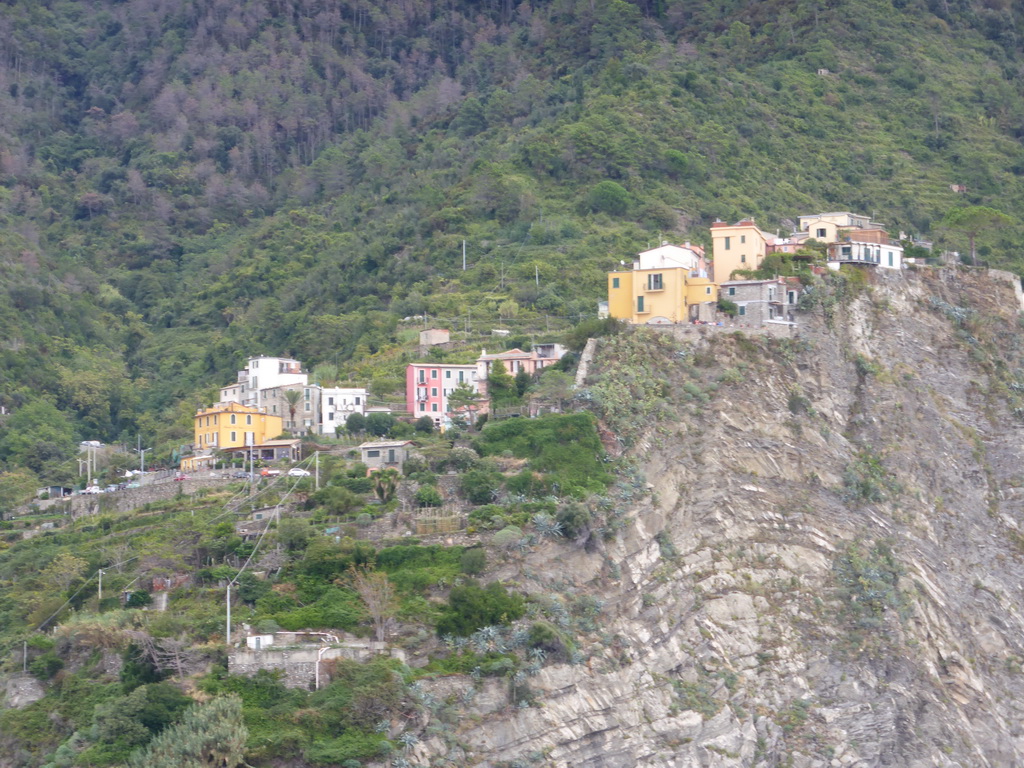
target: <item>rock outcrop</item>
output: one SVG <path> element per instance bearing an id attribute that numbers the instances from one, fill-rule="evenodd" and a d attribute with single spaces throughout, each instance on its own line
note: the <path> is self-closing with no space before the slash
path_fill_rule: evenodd
<path id="1" fill-rule="evenodd" d="M 624 449 L 647 482 L 611 490 L 608 502 L 625 513 L 626 524 L 611 535 L 593 536 L 586 547 L 546 539 L 527 554 L 511 554 L 500 575 L 540 597 L 601 599 L 592 629 L 578 632 L 576 663 L 547 663 L 526 679 L 532 701 L 513 708 L 492 679 L 475 684 L 468 676 L 448 718 L 437 715 L 407 757 L 412 765 L 458 756 L 480 766 L 804 766 L 996 767 L 1024 765 L 1024 462 L 1022 327 L 1014 288 L 978 269 L 871 275 L 866 287 L 840 277 L 818 290 L 796 340 L 753 339 L 712 328 L 697 341 L 678 341 L 648 329 L 597 342 L 587 382 L 607 424 L 627 424 L 631 412 L 650 413 L 649 393 L 634 393 L 633 403 L 600 399 L 601 377 L 633 378 L 647 348 L 664 380 L 656 417 L 636 426 Z"/>

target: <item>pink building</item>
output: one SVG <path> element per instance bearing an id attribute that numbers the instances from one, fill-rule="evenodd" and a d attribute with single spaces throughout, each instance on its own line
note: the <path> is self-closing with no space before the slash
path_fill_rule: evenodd
<path id="1" fill-rule="evenodd" d="M 477 361 L 477 378 L 480 382 L 480 393 L 487 395 L 487 380 L 496 361 L 500 361 L 508 373 L 513 376 L 523 371 L 532 376 L 544 368 L 557 362 L 564 356 L 566 350 L 562 345 L 553 343 L 542 343 L 534 345 L 530 352 L 525 352 L 517 348 L 502 353 L 488 354 L 483 349 Z"/>
<path id="2" fill-rule="evenodd" d="M 408 365 L 406 377 L 406 408 L 416 418 L 427 415 L 434 419 L 435 423 L 440 426 L 444 417 L 448 414 L 448 395 L 461 383 L 465 382 L 475 391 L 479 392 L 476 365 L 460 365 L 429 363 L 413 363 Z"/>

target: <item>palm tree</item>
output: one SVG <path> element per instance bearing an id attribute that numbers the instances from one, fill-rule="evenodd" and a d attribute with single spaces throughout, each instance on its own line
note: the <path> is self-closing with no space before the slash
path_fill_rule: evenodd
<path id="1" fill-rule="evenodd" d="M 385 504 L 392 499 L 397 489 L 400 478 L 399 473 L 394 469 L 389 468 L 373 474 L 375 495 Z"/>
<path id="2" fill-rule="evenodd" d="M 299 402 L 302 398 L 302 394 L 301 390 L 295 389 L 290 390 L 284 390 L 284 396 L 288 405 L 290 420 L 289 424 L 291 429 L 295 429 L 295 413 Z"/>

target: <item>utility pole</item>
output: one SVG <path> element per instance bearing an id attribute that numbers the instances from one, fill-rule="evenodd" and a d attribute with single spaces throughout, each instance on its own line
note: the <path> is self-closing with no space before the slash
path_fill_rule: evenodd
<path id="1" fill-rule="evenodd" d="M 226 642 L 226 646 L 230 649 L 231 641 L 231 582 L 229 582 L 227 586 L 226 597 L 226 630 L 225 634 Z"/>
<path id="2" fill-rule="evenodd" d="M 319 450 L 314 452 L 315 476 L 315 489 L 319 491 Z"/>
<path id="3" fill-rule="evenodd" d="M 101 604 L 102 598 L 102 576 L 104 575 L 104 571 L 100 568 L 98 571 L 98 600 Z"/>
<path id="4" fill-rule="evenodd" d="M 462 271 L 466 271 L 466 241 L 467 240 L 463 239 L 462 244 Z"/>
<path id="5" fill-rule="evenodd" d="M 538 265 L 535 264 L 535 283 L 539 288 L 539 270 Z"/>

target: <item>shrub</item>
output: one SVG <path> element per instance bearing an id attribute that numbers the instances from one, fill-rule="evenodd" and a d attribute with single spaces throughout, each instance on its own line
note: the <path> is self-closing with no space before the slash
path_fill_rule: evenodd
<path id="1" fill-rule="evenodd" d="M 474 504 L 486 504 L 492 501 L 502 486 L 503 477 L 498 471 L 483 469 L 472 469 L 461 478 L 461 490 L 463 495 Z"/>
<path id="2" fill-rule="evenodd" d="M 586 533 L 589 529 L 591 517 L 589 510 L 582 503 L 574 502 L 563 506 L 559 509 L 556 519 L 561 526 L 565 536 L 570 539 L 574 539 Z"/>
<path id="3" fill-rule="evenodd" d="M 469 448 L 461 447 L 456 447 L 451 452 L 448 458 L 448 464 L 454 469 L 460 472 L 466 471 L 474 467 L 478 462 L 480 457 L 475 451 Z"/>
<path id="4" fill-rule="evenodd" d="M 423 507 L 440 507 L 443 503 L 443 499 L 439 490 L 434 485 L 424 485 L 419 488 L 415 495 L 415 499 L 418 506 Z"/>
<path id="5" fill-rule="evenodd" d="M 885 613 L 889 610 L 902 617 L 908 610 L 907 597 L 898 589 L 898 582 L 904 571 L 888 541 L 882 540 L 869 547 L 862 541 L 851 542 L 841 551 L 834 562 L 833 569 L 839 589 L 839 594 L 845 605 L 848 616 L 858 629 L 876 629 L 882 626 Z"/>
<path id="6" fill-rule="evenodd" d="M 521 617 L 525 611 L 524 601 L 521 596 L 509 593 L 503 585 L 497 582 L 492 582 L 484 589 L 473 583 L 453 588 L 449 596 L 449 602 L 436 626 L 439 635 L 449 635 L 468 636 L 482 627 L 509 623 Z"/>
<path id="7" fill-rule="evenodd" d="M 471 575 L 478 575 L 486 569 L 487 560 L 486 551 L 483 547 L 473 547 L 465 550 L 462 554 L 460 561 L 460 567 L 463 573 Z"/>
<path id="8" fill-rule="evenodd" d="M 497 532 L 492 539 L 492 543 L 499 548 L 507 549 L 517 544 L 523 537 L 523 531 L 519 527 L 510 525 Z"/>
<path id="9" fill-rule="evenodd" d="M 489 425 L 474 445 L 481 455 L 501 455 L 507 451 L 516 457 L 529 459 L 530 468 L 537 471 L 549 473 L 548 481 L 559 484 L 560 492 L 581 495 L 583 491 L 601 492 L 611 480 L 601 459 L 604 453 L 597 431 L 595 417 L 586 413 L 549 415 L 536 419 L 511 419 Z"/>
<path id="10" fill-rule="evenodd" d="M 128 608 L 140 608 L 148 606 L 152 603 L 152 598 L 149 592 L 144 590 L 136 590 L 131 593 L 126 601 L 125 606 Z"/>
<path id="11" fill-rule="evenodd" d="M 359 495 L 349 488 L 338 486 L 327 486 L 315 492 L 309 496 L 310 505 L 322 507 L 327 514 L 334 516 L 347 516 L 362 506 L 363 500 Z M 366 478 L 359 478 L 369 486 L 370 481 Z M 345 479 L 346 484 L 351 483 L 354 479 Z"/>
<path id="12" fill-rule="evenodd" d="M 415 421 L 415 431 L 420 433 L 429 434 L 433 432 L 435 425 L 433 419 L 429 416 L 424 415 Z"/>
<path id="13" fill-rule="evenodd" d="M 64 661 L 52 651 L 41 655 L 28 664 L 29 673 L 41 680 L 48 680 L 64 667 Z"/>

